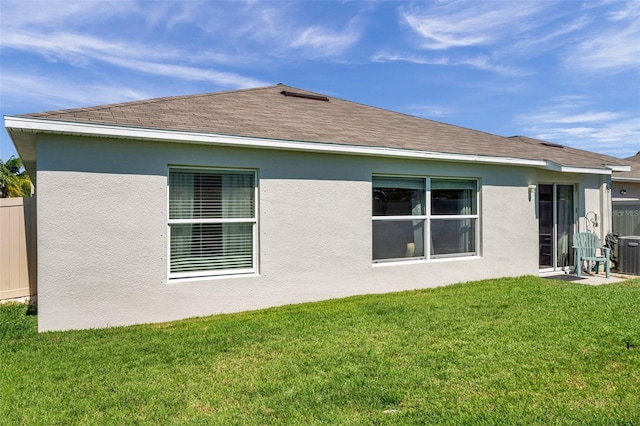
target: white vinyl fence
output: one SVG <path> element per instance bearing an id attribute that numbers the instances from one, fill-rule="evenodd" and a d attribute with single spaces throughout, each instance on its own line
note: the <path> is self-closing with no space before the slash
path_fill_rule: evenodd
<path id="1" fill-rule="evenodd" d="M 622 236 L 640 236 L 640 201 L 636 200 L 631 200 L 627 201 L 613 201 L 612 230 L 618 233 Z"/>

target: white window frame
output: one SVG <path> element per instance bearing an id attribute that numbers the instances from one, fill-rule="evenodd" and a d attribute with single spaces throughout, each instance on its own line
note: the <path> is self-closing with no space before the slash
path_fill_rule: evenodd
<path id="1" fill-rule="evenodd" d="M 424 179 L 425 183 L 425 215 L 378 216 L 374 215 L 372 210 L 372 226 L 374 221 L 423 220 L 423 233 L 424 255 L 419 257 L 407 257 L 384 259 L 373 259 L 373 246 L 372 249 L 372 260 L 374 264 L 417 262 L 427 262 L 438 261 L 448 259 L 457 259 L 479 257 L 481 244 L 480 232 L 481 228 L 480 220 L 481 198 L 481 186 L 480 179 L 476 177 L 426 176 L 376 174 L 372 176 L 372 185 L 371 189 L 373 195 L 374 181 L 375 178 L 391 179 Z M 476 213 L 464 215 L 452 215 L 432 214 L 431 209 L 431 183 L 432 179 L 471 181 L 475 181 L 476 190 L 475 209 Z M 475 241 L 473 253 L 456 253 L 441 255 L 432 255 L 431 250 L 430 238 L 431 236 L 431 220 L 456 220 L 459 219 L 474 219 L 474 234 Z"/>
<path id="2" fill-rule="evenodd" d="M 427 177 L 427 201 L 428 205 L 427 212 L 427 224 L 428 228 L 425 230 L 426 236 L 431 237 L 431 222 L 434 220 L 447 220 L 474 219 L 474 239 L 475 237 L 474 251 L 470 253 L 459 253 L 443 254 L 437 255 L 430 253 L 432 244 L 428 244 L 428 259 L 433 260 L 452 258 L 458 258 L 478 256 L 479 252 L 479 248 L 480 196 L 480 192 L 479 179 L 475 178 L 455 177 L 448 177 L 434 176 L 432 177 Z M 457 215 L 449 215 L 435 214 L 431 212 L 431 194 L 432 190 L 431 186 L 432 180 L 448 180 L 475 181 L 475 191 L 476 195 L 475 204 L 475 214 Z"/>
<path id="3" fill-rule="evenodd" d="M 256 169 L 238 168 L 204 167 L 194 166 L 169 166 L 167 174 L 167 274 L 170 281 L 195 278 L 219 277 L 252 274 L 257 274 L 258 270 L 258 222 L 257 218 L 259 206 L 258 205 L 258 172 Z M 222 218 L 216 219 L 204 218 L 192 219 L 170 219 L 170 174 L 174 171 L 199 173 L 203 172 L 222 173 L 244 173 L 253 175 L 254 199 L 254 209 L 252 218 L 236 218 L 226 219 Z M 185 272 L 171 272 L 171 225 L 184 224 L 220 224 L 224 223 L 252 223 L 252 267 L 248 268 L 209 270 L 205 270 Z"/>

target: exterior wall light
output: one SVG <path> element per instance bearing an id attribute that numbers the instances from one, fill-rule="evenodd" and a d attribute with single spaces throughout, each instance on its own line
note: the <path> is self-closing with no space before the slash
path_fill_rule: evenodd
<path id="1" fill-rule="evenodd" d="M 529 201 L 532 201 L 535 197 L 536 185 L 534 184 L 529 184 L 528 187 L 528 197 Z"/>
<path id="2" fill-rule="evenodd" d="M 621 195 L 624 195 L 628 192 L 624 189 L 621 189 L 620 192 Z"/>

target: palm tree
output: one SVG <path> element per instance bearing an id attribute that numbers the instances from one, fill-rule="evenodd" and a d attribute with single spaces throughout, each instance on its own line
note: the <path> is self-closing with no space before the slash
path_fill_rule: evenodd
<path id="1" fill-rule="evenodd" d="M 4 163 L 0 158 L 0 198 L 15 197 L 26 197 L 31 196 L 31 182 L 24 168 L 21 159 L 12 157 Z"/>

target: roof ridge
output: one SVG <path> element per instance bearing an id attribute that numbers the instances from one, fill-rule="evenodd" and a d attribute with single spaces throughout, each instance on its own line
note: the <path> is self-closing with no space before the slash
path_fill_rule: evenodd
<path id="1" fill-rule="evenodd" d="M 148 99 L 144 99 L 91 106 L 70 108 L 18 115 L 24 117 L 40 117 L 52 114 L 66 114 L 70 113 L 103 110 L 107 110 L 111 108 L 124 106 L 153 104 L 159 102 L 183 99 L 193 99 L 224 94 L 244 92 L 269 89 L 280 86 L 295 89 L 295 88 L 278 83 L 277 85 L 263 86 L 250 88 L 226 90 L 226 91 L 213 92 L 179 95 L 167 96 Z"/>

